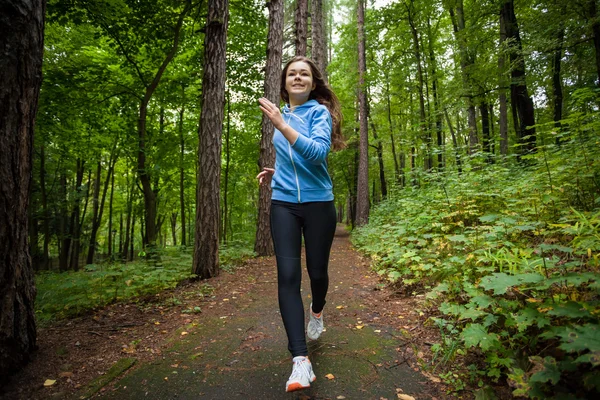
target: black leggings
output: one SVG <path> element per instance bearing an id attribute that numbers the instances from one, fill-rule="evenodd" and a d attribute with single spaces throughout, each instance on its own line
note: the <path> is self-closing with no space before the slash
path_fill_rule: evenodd
<path id="1" fill-rule="evenodd" d="M 301 236 L 303 232 L 306 254 L 306 264 L 311 283 L 312 303 L 313 311 L 318 314 L 324 307 L 329 282 L 328 275 L 328 264 L 330 251 L 336 227 L 336 213 L 333 201 L 324 202 L 292 203 L 272 200 L 270 213 L 271 231 L 276 256 L 278 276 L 278 295 L 281 314 L 288 338 L 288 348 L 293 357 L 308 355 L 304 327 L 304 309 L 300 291 L 301 285 Z"/>

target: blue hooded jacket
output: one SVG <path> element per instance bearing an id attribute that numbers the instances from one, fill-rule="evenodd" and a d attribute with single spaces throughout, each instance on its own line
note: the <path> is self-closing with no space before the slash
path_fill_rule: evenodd
<path id="1" fill-rule="evenodd" d="M 279 130 L 275 129 L 273 139 L 276 155 L 275 172 L 271 182 L 272 192 L 272 199 L 288 202 L 301 203 L 333 200 L 332 182 L 328 173 L 326 159 L 331 147 L 332 118 L 326 106 L 322 105 L 315 100 L 310 100 L 296 107 L 292 113 L 287 104 L 283 110 L 283 120 L 300 134 L 292 146 Z"/>

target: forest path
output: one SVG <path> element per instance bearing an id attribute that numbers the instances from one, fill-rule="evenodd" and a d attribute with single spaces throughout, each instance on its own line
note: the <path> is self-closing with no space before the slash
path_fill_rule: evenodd
<path id="1" fill-rule="evenodd" d="M 37 390 L 33 392 L 21 388 L 15 398 L 81 398 L 134 399 L 358 399 L 398 399 L 402 393 L 418 399 L 445 399 L 443 386 L 434 378 L 430 380 L 419 370 L 417 359 L 427 359 L 426 343 L 434 331 L 422 325 L 428 316 L 419 311 L 418 297 L 398 297 L 382 285 L 366 260 L 352 248 L 347 231 L 339 226 L 330 256 L 330 287 L 325 310 L 325 331 L 319 340 L 309 342 L 309 353 L 317 379 L 308 390 L 285 394 L 285 383 L 292 369 L 286 336 L 278 309 L 275 259 L 271 257 L 252 259 L 234 271 L 207 281 L 191 283 L 160 295 L 160 303 L 116 305 L 70 323 L 68 338 L 51 330 L 41 334 L 41 353 L 17 380 L 36 379 Z M 95 394 L 89 391 L 91 377 L 106 376 L 111 365 L 127 356 L 138 362 L 115 380 L 99 385 Z M 310 303 L 310 289 L 303 258 L 302 296 L 306 308 Z M 41 387 L 43 380 L 38 374 L 57 380 L 58 384 L 48 388 Z M 62 359 L 51 361 L 58 349 L 62 349 Z M 188 313 L 200 306 L 202 313 Z M 77 354 L 80 358 L 68 359 L 68 355 Z M 102 327 L 114 327 L 108 334 Z"/>

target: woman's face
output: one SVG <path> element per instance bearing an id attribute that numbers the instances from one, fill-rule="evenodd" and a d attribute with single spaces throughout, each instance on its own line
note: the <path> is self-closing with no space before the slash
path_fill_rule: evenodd
<path id="1" fill-rule="evenodd" d="M 316 86 L 313 82 L 312 72 L 310 67 L 305 61 L 297 61 L 290 64 L 286 72 L 285 88 L 288 93 L 290 100 L 290 105 L 298 105 L 303 103 L 308 100 L 310 93 Z"/>

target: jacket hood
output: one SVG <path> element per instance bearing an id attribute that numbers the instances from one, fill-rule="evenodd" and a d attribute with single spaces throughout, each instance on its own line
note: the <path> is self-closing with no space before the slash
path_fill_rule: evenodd
<path id="1" fill-rule="evenodd" d="M 320 104 L 319 102 L 314 99 L 309 99 L 309 100 L 302 104 L 295 107 L 294 112 L 297 112 L 301 110 L 307 110 L 315 106 Z M 287 114 L 288 113 L 292 112 L 290 106 L 286 103 L 284 106 L 284 110 Z"/>

